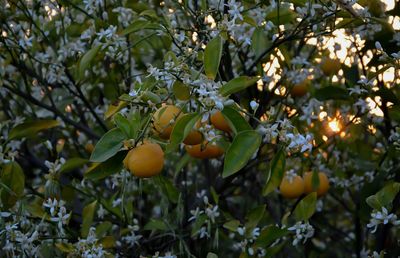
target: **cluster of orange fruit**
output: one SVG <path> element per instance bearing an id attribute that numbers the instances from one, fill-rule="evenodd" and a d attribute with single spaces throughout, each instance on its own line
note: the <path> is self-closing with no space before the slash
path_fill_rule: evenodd
<path id="1" fill-rule="evenodd" d="M 290 180 L 285 176 L 282 181 L 279 188 L 281 193 L 283 197 L 292 199 L 300 197 L 301 195 L 305 193 L 307 194 L 312 192 L 316 192 L 317 196 L 321 196 L 325 194 L 329 189 L 329 182 L 328 178 L 325 173 L 319 172 L 318 175 L 319 181 L 319 185 L 317 189 L 313 189 L 312 183 L 312 179 L 313 173 L 311 172 L 306 172 L 303 177 L 296 176 Z"/>
<path id="2" fill-rule="evenodd" d="M 340 60 L 336 59 L 324 58 L 322 62 L 321 63 L 321 69 L 324 74 L 324 75 L 329 76 L 329 77 L 338 73 L 341 68 L 341 64 Z M 294 85 L 291 90 L 290 92 L 291 96 L 296 97 L 301 97 L 305 95 L 309 90 L 310 82 L 307 78 L 301 82 Z"/>
<path id="3" fill-rule="evenodd" d="M 138 177 L 151 177 L 157 175 L 162 171 L 164 164 L 164 153 L 159 144 L 150 142 L 149 140 L 144 140 L 142 145 L 140 145 L 130 150 L 123 162 L 125 167 L 134 175 Z M 203 135 L 199 130 L 201 124 L 197 123 L 184 140 L 185 149 L 190 156 L 201 159 L 216 158 L 224 154 L 224 150 L 216 144 L 210 143 L 204 140 Z M 153 130 L 161 139 L 169 140 L 174 126 L 176 122 L 180 118 L 183 113 L 181 109 L 173 105 L 165 105 L 157 110 L 153 116 Z M 210 122 L 215 128 L 228 133 L 231 132 L 230 126 L 223 116 L 221 112 L 219 110 L 210 116 Z"/>

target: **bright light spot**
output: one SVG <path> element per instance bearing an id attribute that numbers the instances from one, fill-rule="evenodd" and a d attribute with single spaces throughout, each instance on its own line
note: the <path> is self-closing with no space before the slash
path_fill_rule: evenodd
<path id="1" fill-rule="evenodd" d="M 329 128 L 333 131 L 331 132 L 335 132 L 336 133 L 340 131 L 341 130 L 341 126 L 339 121 L 336 118 L 334 119 L 328 123 Z"/>
<path id="2" fill-rule="evenodd" d="M 65 111 L 69 113 L 73 110 L 72 109 L 71 105 L 67 105 L 65 108 Z"/>
<path id="3" fill-rule="evenodd" d="M 211 24 L 210 25 L 211 28 L 215 28 L 216 27 L 216 23 L 214 19 L 211 15 L 209 15 L 205 17 L 205 23 Z"/>
<path id="4" fill-rule="evenodd" d="M 326 113 L 328 112 L 323 111 L 321 113 L 320 111 L 319 118 L 320 121 L 324 120 L 324 118 L 326 118 L 328 114 Z"/>
<path id="5" fill-rule="evenodd" d="M 375 134 L 377 130 L 376 129 L 373 125 L 368 125 L 368 130 L 373 134 Z"/>
<path id="6" fill-rule="evenodd" d="M 390 67 L 390 68 L 386 70 L 383 74 L 383 80 L 385 83 L 389 82 L 393 82 L 395 77 L 395 69 L 394 67 Z"/>
<path id="7" fill-rule="evenodd" d="M 368 97 L 366 100 L 367 103 L 370 110 L 370 114 L 376 115 L 377 116 L 382 117 L 384 116 L 383 112 L 379 107 L 380 103 L 381 104 L 380 98 L 378 95 L 374 100 Z"/>
<path id="8" fill-rule="evenodd" d="M 400 18 L 397 16 L 393 17 L 395 16 L 389 16 L 388 22 L 391 24 L 392 24 L 393 29 L 396 30 L 400 30 Z"/>
<path id="9" fill-rule="evenodd" d="M 322 139 L 326 142 L 328 139 L 328 137 L 324 135 L 323 134 Z"/>
<path id="10" fill-rule="evenodd" d="M 388 11 L 394 9 L 395 5 L 395 0 L 383 0 L 384 4 L 385 2 L 386 8 L 385 6 L 385 11 Z"/>
<path id="11" fill-rule="evenodd" d="M 257 88 L 259 91 L 263 91 L 263 84 L 264 86 L 262 79 L 259 79 L 257 82 Z"/>
<path id="12" fill-rule="evenodd" d="M 192 40 L 195 42 L 197 42 L 198 36 L 197 32 L 194 32 L 192 35 Z"/>

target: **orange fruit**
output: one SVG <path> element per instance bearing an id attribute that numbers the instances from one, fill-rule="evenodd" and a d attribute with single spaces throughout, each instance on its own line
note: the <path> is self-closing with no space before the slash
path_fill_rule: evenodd
<path id="1" fill-rule="evenodd" d="M 337 74 L 341 67 L 341 63 L 340 60 L 336 59 L 333 59 L 327 58 L 323 60 L 321 64 L 321 69 L 326 76 L 330 76 L 336 74 Z"/>
<path id="2" fill-rule="evenodd" d="M 157 110 L 154 114 L 153 116 L 154 128 L 161 138 L 165 139 L 169 139 L 173 126 L 175 122 L 182 112 L 178 107 L 171 105 L 165 105 Z M 172 123 L 170 122 L 173 121 Z"/>
<path id="3" fill-rule="evenodd" d="M 325 173 L 320 172 L 318 173 L 319 181 L 319 185 L 317 189 L 313 189 L 312 184 L 312 178 L 313 174 L 312 172 L 308 172 L 304 174 L 305 190 L 306 193 L 310 193 L 316 191 L 318 196 L 322 196 L 323 195 L 328 191 L 330 187 L 328 178 Z"/>
<path id="4" fill-rule="evenodd" d="M 295 176 L 291 181 L 285 176 L 282 180 L 279 188 L 281 193 L 283 197 L 292 199 L 293 198 L 297 198 L 301 196 L 304 192 L 305 184 L 303 178 L 299 176 Z"/>
<path id="5" fill-rule="evenodd" d="M 309 83 L 308 79 L 306 79 L 300 83 L 294 85 L 291 90 L 290 93 L 293 97 L 301 97 L 305 95 L 309 90 Z"/>
<path id="6" fill-rule="evenodd" d="M 218 111 L 211 115 L 210 120 L 214 127 L 218 129 L 229 133 L 230 131 L 231 133 L 231 129 L 229 124 L 224 117 L 221 111 Z"/>
<path id="7" fill-rule="evenodd" d="M 92 153 L 94 149 L 94 145 L 92 143 L 88 143 L 85 145 L 85 149 L 88 153 Z"/>
<path id="8" fill-rule="evenodd" d="M 195 158 L 203 159 L 212 158 L 216 158 L 220 156 L 224 153 L 223 149 L 217 145 L 216 145 L 209 143 L 201 143 L 203 144 L 191 145 L 193 146 L 186 145 L 185 148 L 189 155 Z"/>
<path id="9" fill-rule="evenodd" d="M 183 142 L 187 145 L 195 145 L 200 144 L 203 140 L 203 136 L 200 132 L 196 130 L 192 130 L 187 136 L 184 140 Z"/>
<path id="10" fill-rule="evenodd" d="M 164 153 L 162 149 L 159 144 L 148 142 L 144 142 L 143 144 L 132 149 L 128 153 L 126 157 L 123 162 L 125 167 L 135 176 L 144 178 L 153 176 L 157 175 L 162 171 L 164 164 Z"/>

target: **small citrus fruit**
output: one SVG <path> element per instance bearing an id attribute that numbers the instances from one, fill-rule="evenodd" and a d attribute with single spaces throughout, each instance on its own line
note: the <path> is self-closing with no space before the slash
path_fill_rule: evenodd
<path id="1" fill-rule="evenodd" d="M 214 127 L 218 129 L 229 133 L 230 131 L 231 133 L 231 129 L 228 122 L 226 120 L 221 112 L 222 111 L 218 111 L 211 115 L 210 120 Z"/>
<path id="2" fill-rule="evenodd" d="M 149 142 L 145 142 L 141 145 L 136 147 L 129 151 L 126 157 L 123 162 L 125 167 L 129 169 L 132 174 L 138 177 L 150 177 L 154 176 L 158 174 L 162 171 L 164 164 L 164 153 L 162 149 L 159 144 Z"/>
<path id="3" fill-rule="evenodd" d="M 184 144 L 189 145 L 195 145 L 200 144 L 203 140 L 203 136 L 200 132 L 196 130 L 191 130 L 193 131 L 190 131 L 186 138 L 183 140 Z"/>
<path id="4" fill-rule="evenodd" d="M 304 181 L 302 177 L 298 176 L 293 177 L 291 180 L 287 177 L 285 176 L 282 180 L 279 188 L 281 193 L 283 197 L 292 199 L 293 198 L 297 198 L 301 196 L 304 192 L 304 188 L 305 186 Z"/>
<path id="5" fill-rule="evenodd" d="M 178 117 L 181 113 L 181 111 L 178 107 L 171 105 L 165 105 L 157 110 L 154 114 L 153 116 L 154 126 L 155 131 L 158 133 L 161 138 L 165 139 L 169 139 L 174 124 L 175 123 L 170 121 L 176 121 Z"/>
<path id="6" fill-rule="evenodd" d="M 223 149 L 217 145 L 216 145 L 209 143 L 202 143 L 204 144 L 191 145 L 193 146 L 186 145 L 185 148 L 189 155 L 195 158 L 203 159 L 212 158 L 216 158 L 220 156 L 224 153 Z"/>
<path id="7" fill-rule="evenodd" d="M 325 194 L 329 189 L 329 182 L 328 178 L 325 173 L 320 172 L 318 173 L 319 181 L 319 185 L 317 189 L 315 190 L 313 189 L 312 184 L 312 178 L 313 174 L 312 172 L 308 172 L 304 174 L 305 187 L 305 191 L 306 193 L 310 193 L 316 191 L 318 196 L 321 196 Z"/>
<path id="8" fill-rule="evenodd" d="M 321 64 L 321 68 L 323 72 L 326 76 L 330 76 L 336 74 L 337 74 L 341 67 L 341 63 L 340 60 L 327 58 L 328 59 L 323 60 Z"/>
<path id="9" fill-rule="evenodd" d="M 301 97 L 305 95 L 308 92 L 309 88 L 309 83 L 307 79 L 305 79 L 305 80 L 299 83 L 294 85 L 291 90 L 290 93 L 293 97 Z"/>

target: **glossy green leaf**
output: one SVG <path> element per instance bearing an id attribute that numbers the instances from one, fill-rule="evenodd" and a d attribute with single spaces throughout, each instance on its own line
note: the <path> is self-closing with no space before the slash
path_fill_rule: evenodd
<path id="1" fill-rule="evenodd" d="M 160 230 L 164 231 L 168 230 L 168 225 L 163 221 L 159 219 L 150 219 L 150 221 L 144 226 L 144 230 Z"/>
<path id="2" fill-rule="evenodd" d="M 246 229 L 246 231 L 249 231 L 249 234 L 255 228 L 260 221 L 264 215 L 266 210 L 266 205 L 261 205 L 253 209 L 248 213 L 246 217 L 246 221 L 247 221 L 245 225 Z"/>
<path id="3" fill-rule="evenodd" d="M 231 80 L 221 87 L 219 91 L 222 96 L 229 96 L 230 94 L 238 92 L 250 86 L 255 84 L 259 79 L 259 77 L 240 76 Z"/>
<path id="4" fill-rule="evenodd" d="M 25 176 L 23 170 L 17 162 L 11 162 L 4 165 L 1 174 L 0 189 L 2 189 L 0 192 L 1 201 L 3 205 L 3 208 L 7 209 L 13 207 L 19 198 L 21 198 L 24 192 L 25 180 Z"/>
<path id="5" fill-rule="evenodd" d="M 120 149 L 121 148 L 126 137 L 122 131 L 118 128 L 113 128 L 103 135 L 99 141 L 97 143 L 91 155 L 90 160 L 92 162 L 102 162 L 108 159 L 116 154 Z"/>
<path id="6" fill-rule="evenodd" d="M 381 207 L 390 208 L 391 204 L 398 193 L 399 193 L 400 189 L 400 183 L 396 182 L 391 182 L 385 186 L 379 191 L 374 195 L 370 196 L 366 199 L 367 204 L 371 207 L 377 210 L 381 210 L 383 208 Z"/>
<path id="7" fill-rule="evenodd" d="M 167 151 L 170 151 L 175 149 L 187 136 L 194 127 L 199 119 L 200 119 L 201 115 L 197 113 L 189 113 L 181 116 L 176 122 L 172 130 L 170 139 L 170 143 L 167 147 Z"/>
<path id="8" fill-rule="evenodd" d="M 316 192 L 312 192 L 302 199 L 297 205 L 294 211 L 294 215 L 296 220 L 299 221 L 305 221 L 309 219 L 314 213 L 316 208 L 317 194 Z"/>
<path id="9" fill-rule="evenodd" d="M 210 252 L 208 253 L 206 258 L 218 258 L 218 255 L 214 253 Z"/>
<path id="10" fill-rule="evenodd" d="M 224 223 L 223 227 L 233 232 L 237 232 L 237 229 L 240 225 L 240 221 L 236 220 L 231 220 Z"/>
<path id="11" fill-rule="evenodd" d="M 252 43 L 251 46 L 256 56 L 257 57 L 261 55 L 269 46 L 269 40 L 267 35 L 264 30 L 265 29 L 260 28 L 256 28 L 253 33 L 251 40 Z"/>
<path id="12" fill-rule="evenodd" d="M 97 205 L 97 201 L 93 201 L 84 207 L 82 213 L 82 220 L 81 231 L 81 235 L 83 238 L 87 237 L 90 228 L 93 222 L 93 220 Z"/>
<path id="13" fill-rule="evenodd" d="M 23 123 L 16 126 L 12 129 L 11 130 L 9 134 L 9 138 L 10 140 L 20 138 L 34 136 L 36 136 L 38 132 L 43 130 L 52 128 L 60 125 L 59 121 L 55 120 L 40 120 L 36 121 L 32 121 Z"/>
<path id="14" fill-rule="evenodd" d="M 257 238 L 256 243 L 257 245 L 265 248 L 269 246 L 273 243 L 278 239 L 283 237 L 289 234 L 289 232 L 287 229 L 283 229 L 277 226 L 273 225 L 269 225 L 261 231 L 260 236 Z"/>
<path id="15" fill-rule="evenodd" d="M 216 76 L 218 71 L 219 66 L 222 55 L 222 51 L 223 43 L 222 39 L 220 36 L 216 36 L 216 37 L 209 41 L 209 42 L 206 47 L 204 55 L 204 67 L 205 73 L 207 77 L 213 80 Z"/>
<path id="16" fill-rule="evenodd" d="M 89 162 L 89 160 L 81 158 L 76 157 L 68 159 L 61 167 L 60 172 L 61 173 L 62 173 L 70 171 L 78 168 L 83 166 L 84 165 Z"/>
<path id="17" fill-rule="evenodd" d="M 255 131 L 250 130 L 248 131 L 243 131 L 237 134 L 233 140 L 232 144 L 229 147 L 225 155 L 223 172 L 222 174 L 224 178 L 234 174 L 244 167 L 260 146 L 262 137 Z"/>
<path id="18" fill-rule="evenodd" d="M 285 153 L 283 149 L 279 149 L 272 161 L 271 162 L 270 168 L 267 177 L 266 184 L 263 190 L 263 194 L 264 196 L 270 193 L 277 188 L 280 184 L 284 175 L 285 165 Z"/>
<path id="19" fill-rule="evenodd" d="M 178 100 L 185 101 L 190 99 L 190 87 L 186 85 L 182 82 L 178 80 L 176 80 L 173 85 L 172 88 L 172 90 L 175 96 Z"/>
<path id="20" fill-rule="evenodd" d="M 151 22 L 144 20 L 136 20 L 121 32 L 120 34 L 124 36 L 131 33 L 144 30 L 157 30 L 162 28 L 159 24 Z"/>
<path id="21" fill-rule="evenodd" d="M 85 72 L 87 68 L 88 68 L 92 61 L 96 56 L 100 50 L 101 49 L 101 45 L 97 45 L 99 46 L 96 46 L 91 49 L 83 55 L 79 62 L 79 78 L 82 79 L 84 78 Z"/>
<path id="22" fill-rule="evenodd" d="M 315 98 L 316 98 L 321 101 L 330 100 L 332 99 L 337 100 L 344 100 L 349 99 L 349 94 L 347 90 L 342 88 L 340 88 L 337 86 L 326 86 L 328 87 L 324 87 L 315 91 Z"/>
<path id="23" fill-rule="evenodd" d="M 238 133 L 242 131 L 252 130 L 252 128 L 250 125 L 242 115 L 235 109 L 231 107 L 225 107 L 222 111 L 223 116 L 227 119 L 228 123 L 232 126 L 229 126 L 234 129 L 235 133 Z"/>
<path id="24" fill-rule="evenodd" d="M 132 127 L 131 129 L 131 124 L 128 119 L 124 116 L 121 114 L 119 113 L 114 116 L 114 122 L 117 128 L 118 128 L 124 133 L 126 138 L 131 138 L 132 132 L 131 133 Z"/>
<path id="25" fill-rule="evenodd" d="M 84 176 L 86 179 L 95 180 L 99 180 L 116 173 L 120 172 L 123 166 L 123 160 L 125 157 L 127 152 L 125 151 L 121 151 L 111 158 L 102 163 L 95 163 L 93 164 L 85 171 Z"/>

